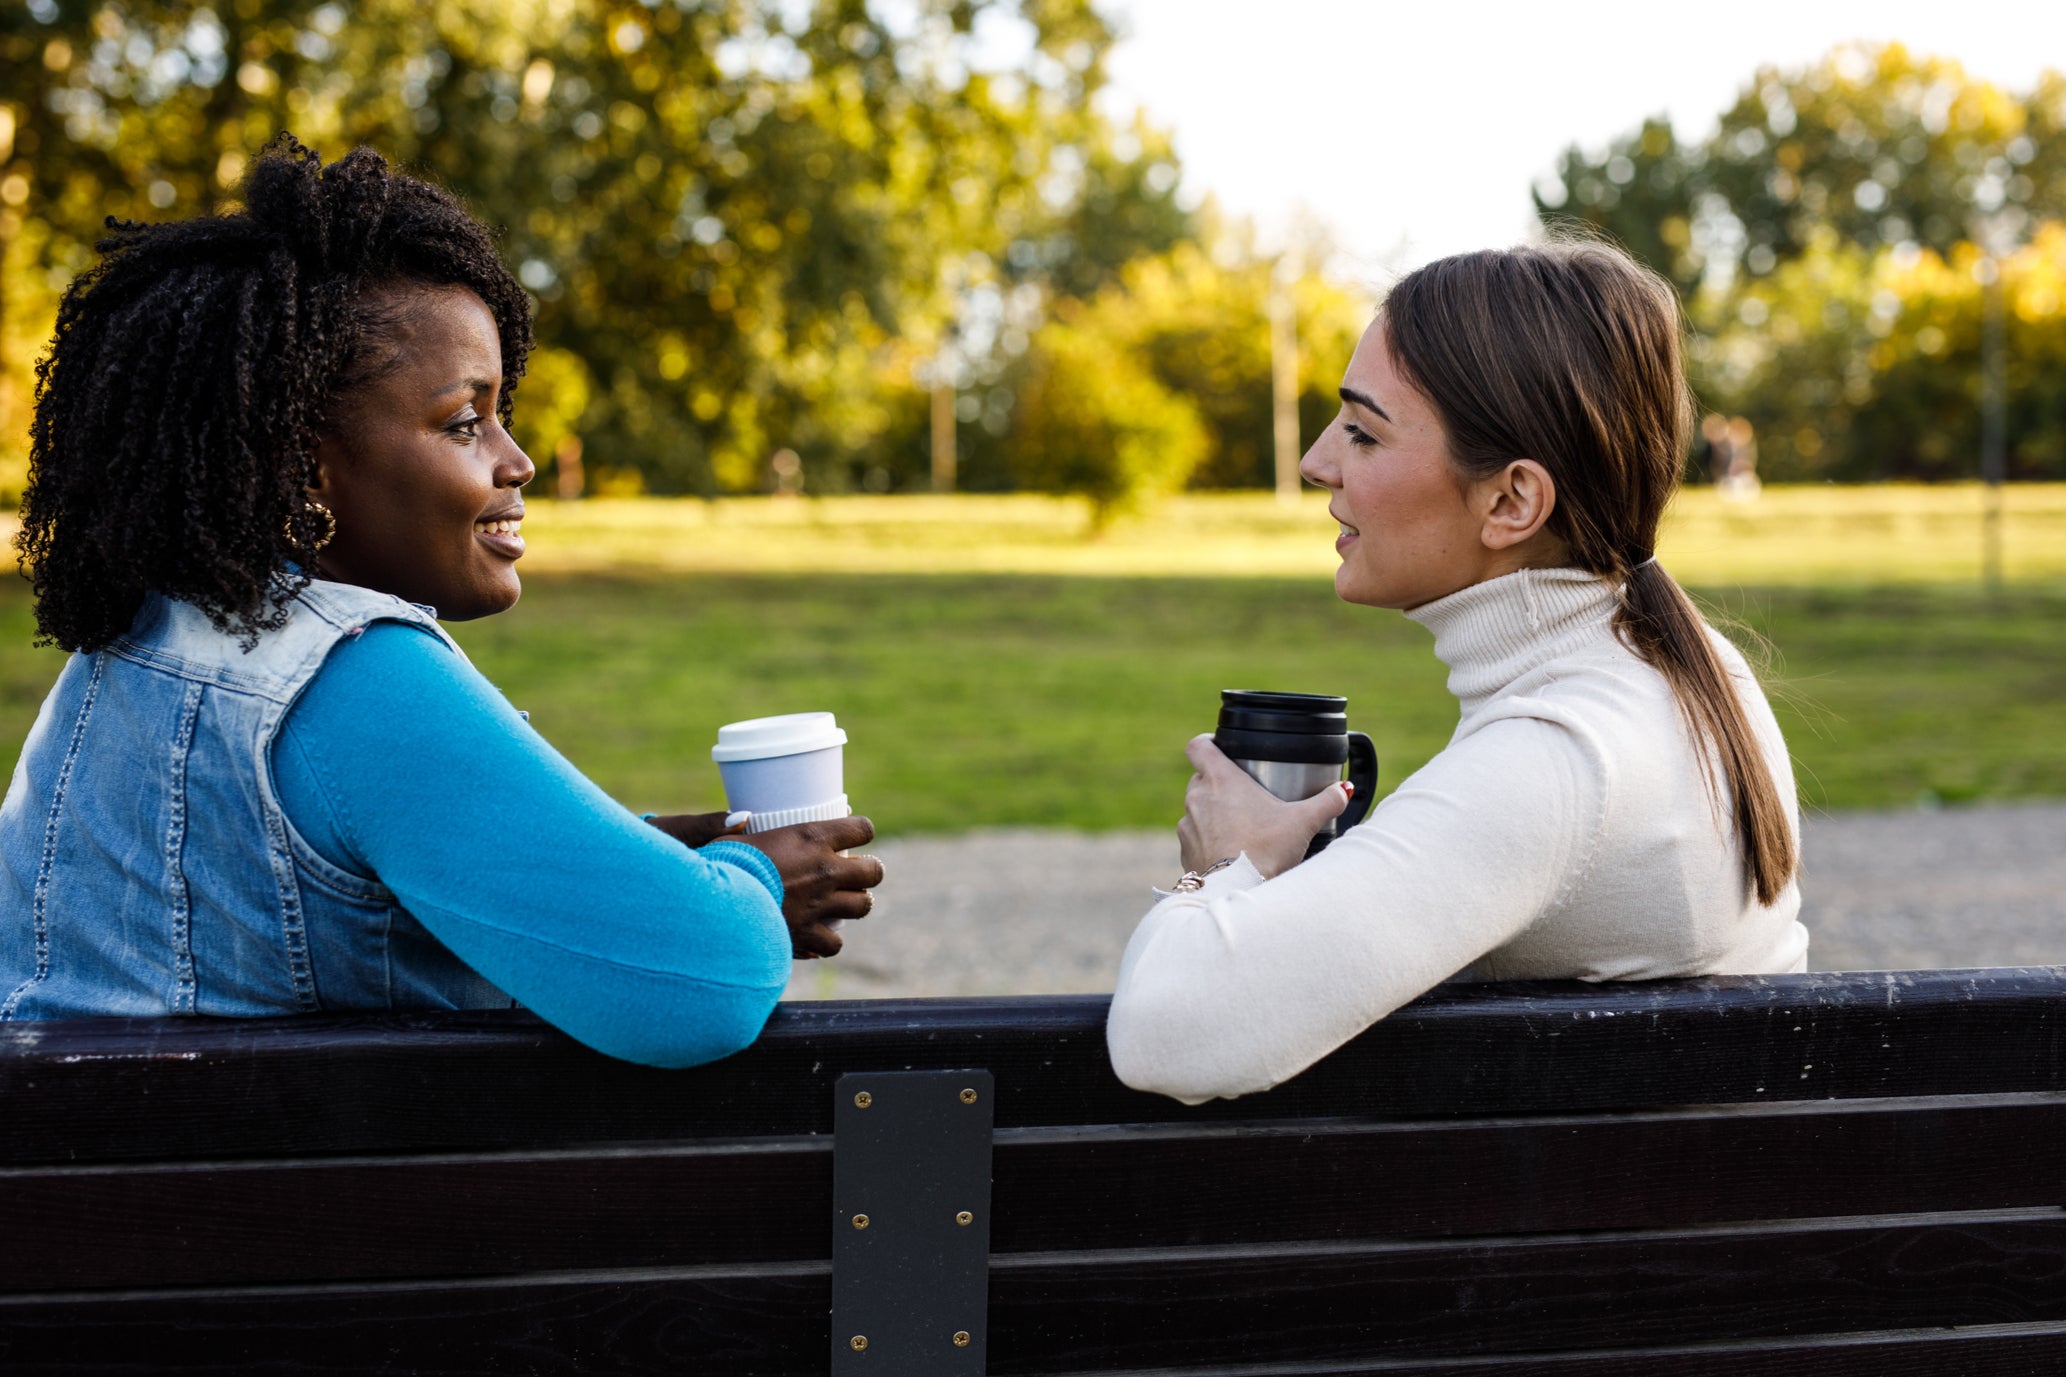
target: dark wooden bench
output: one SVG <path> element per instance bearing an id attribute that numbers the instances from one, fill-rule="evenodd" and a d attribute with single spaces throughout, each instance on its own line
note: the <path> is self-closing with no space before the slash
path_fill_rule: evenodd
<path id="1" fill-rule="evenodd" d="M 1658 984 L 1447 987 L 1403 1010 L 1303 1076 L 1268 1094 L 1191 1109 L 1118 1086 L 1105 1064 L 1102 998 L 787 1004 L 748 1053 L 673 1074 L 606 1061 L 522 1014 L 0 1025 L 0 1373 L 1070 1373 L 1550 1375 L 2023 1374 L 2066 1370 L 2066 968 L 1702 979 Z"/>

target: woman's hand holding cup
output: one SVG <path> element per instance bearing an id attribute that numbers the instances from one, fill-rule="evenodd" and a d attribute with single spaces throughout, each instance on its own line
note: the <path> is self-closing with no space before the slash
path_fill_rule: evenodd
<path id="1" fill-rule="evenodd" d="M 749 820 L 737 813 L 716 812 L 704 814 L 659 815 L 648 819 L 651 825 L 692 849 L 722 838 L 739 841 L 762 850 L 774 862 L 784 884 L 783 915 L 791 933 L 793 954 L 801 960 L 835 955 L 842 949 L 842 938 L 824 924 L 867 915 L 873 905 L 871 889 L 882 881 L 883 864 L 875 857 L 849 857 L 839 853 L 868 843 L 875 836 L 871 821 L 864 817 L 851 817 L 799 824 L 748 834 Z"/>
<path id="2" fill-rule="evenodd" d="M 745 831 L 747 824 L 744 819 L 734 823 L 730 819 L 736 815 L 721 811 L 702 814 L 657 815 L 646 818 L 650 824 L 692 850 L 723 837 L 737 837 Z"/>
<path id="3" fill-rule="evenodd" d="M 839 952 L 844 942 L 834 929 L 845 919 L 863 917 L 873 906 L 872 887 L 882 882 L 882 862 L 872 857 L 849 857 L 840 853 L 871 841 L 875 829 L 866 817 L 850 817 L 843 785 L 843 747 L 848 738 L 830 712 L 807 712 L 746 720 L 721 726 L 711 756 L 718 765 L 729 804 L 744 818 L 745 833 L 735 839 L 763 850 L 775 863 L 785 885 L 784 912 L 797 958 L 829 957 Z"/>
<path id="4" fill-rule="evenodd" d="M 1196 771 L 1185 791 L 1185 815 L 1177 827 L 1183 865 L 1187 871 L 1201 871 L 1220 860 L 1244 853 L 1266 879 L 1282 873 L 1301 861 L 1312 838 L 1348 806 L 1350 785 L 1329 786 L 1307 799 L 1291 802 L 1280 801 L 1226 756 L 1209 733 L 1196 736 L 1186 746 L 1186 756 Z"/>
<path id="5" fill-rule="evenodd" d="M 733 839 L 763 850 L 775 864 L 784 885 L 783 914 L 790 931 L 794 956 L 803 959 L 834 956 L 841 950 L 844 939 L 826 923 L 865 916 L 873 906 L 872 888 L 883 881 L 883 862 L 871 856 L 846 856 L 841 853 L 872 841 L 876 831 L 867 817 L 854 816 L 803 823 L 737 836 Z"/>

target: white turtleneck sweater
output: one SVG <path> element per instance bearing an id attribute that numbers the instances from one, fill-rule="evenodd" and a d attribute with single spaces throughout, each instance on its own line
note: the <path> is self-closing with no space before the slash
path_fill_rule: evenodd
<path id="1" fill-rule="evenodd" d="M 1768 908 L 1755 901 L 1727 806 L 1717 811 L 1667 681 L 1622 644 L 1611 627 L 1615 587 L 1583 570 L 1525 570 L 1467 588 L 1406 614 L 1432 629 L 1462 715 L 1450 744 L 1325 851 L 1267 882 L 1246 859 L 1209 877 L 1202 890 L 1165 897 L 1144 918 L 1124 954 L 1107 1028 L 1112 1065 L 1124 1083 L 1194 1103 L 1266 1089 L 1290 1078 L 1398 1007 L 1448 978 L 1620 980 L 1804 970 L 1807 944 L 1793 884 Z M 1715 635 L 1797 836 L 1796 792 L 1786 747 L 1764 695 L 1735 647 Z"/>

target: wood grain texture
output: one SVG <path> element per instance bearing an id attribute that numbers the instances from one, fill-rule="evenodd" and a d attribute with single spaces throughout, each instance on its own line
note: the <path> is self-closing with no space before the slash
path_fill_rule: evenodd
<path id="1" fill-rule="evenodd" d="M 220 1294 L 172 1293 L 0 1303 L 0 1369 L 13 1377 L 83 1377 L 87 1374 L 352 1374 L 384 1373 L 447 1377 L 499 1374 L 622 1374 L 626 1377 L 679 1377 L 683 1372 L 778 1377 L 825 1373 L 830 1276 L 823 1266 L 730 1277 L 631 1276 L 397 1288 L 262 1289 Z"/>
<path id="2" fill-rule="evenodd" d="M 754 1048 L 710 1066 L 669 1073 L 606 1060 L 525 1014 L 394 1015 L 264 1020 L 113 1020 L 0 1026 L 0 1161 L 9 1164 L 326 1153 L 563 1148 L 588 1144 L 830 1132 L 830 1084 L 845 1071 L 987 1066 L 999 1079 L 999 1127 L 1347 1117 L 1387 1119 L 1549 1113 L 1703 1103 L 2066 1090 L 2066 967 L 1974 972 L 1844 973 L 1597 985 L 1445 986 L 1389 1017 L 1309 1071 L 1270 1093 L 1193 1108 L 1123 1088 L 1111 1075 L 1104 1050 L 1104 997 L 784 1004 Z"/>
<path id="3" fill-rule="evenodd" d="M 1001 1136 L 996 1156 L 996 1252 L 1520 1234 L 1548 1231 L 1668 1227 L 1729 1222 L 2052 1205 L 2066 1198 L 2066 1094 L 1709 1106 L 1640 1113 L 1417 1123 L 1313 1121 L 1256 1125 L 1025 1130 Z"/>
<path id="4" fill-rule="evenodd" d="M 996 1377 L 1076 1371 L 1579 1351 L 1905 1328 L 2066 1321 L 2066 1214 L 2055 1210 L 2017 1214 L 1844 1220 L 1813 1224 L 1310 1249 L 1199 1250 L 1192 1256 L 1151 1249 L 1134 1255 L 1021 1255 L 992 1261 L 991 1371 Z"/>
<path id="5" fill-rule="evenodd" d="M 1468 1236 L 2041 1205 L 2066 1200 L 2066 1095 L 1768 1105 L 1483 1122 L 1359 1123 L 1333 1120 L 1235 1130 L 1223 1125 L 1011 1130 L 997 1136 L 993 1156 L 993 1252 Z M 0 1291 L 490 1275 L 632 1267 L 731 1266 L 827 1258 L 832 1204 L 831 1142 L 821 1137 L 587 1152 L 11 1170 L 0 1173 L 9 1248 L 0 1254 Z"/>
<path id="6" fill-rule="evenodd" d="M 1519 1245 L 1481 1242 L 1317 1250 L 1198 1250 L 1186 1256 L 1024 1255 L 992 1269 L 989 1370 L 998 1377 L 1137 1369 L 1216 1369 L 1249 1362 L 1273 1370 L 1507 1355 L 1537 1361 L 1548 1355 L 1770 1340 L 1773 1352 L 1836 1332 L 2066 1322 L 2065 1215 L 1911 1218 L 1814 1226 L 1550 1238 Z M 824 1371 L 829 1274 L 823 1266 L 800 1265 L 721 1276 L 693 1273 L 444 1284 L 58 1296 L 0 1301 L 0 1369 L 10 1372 L 532 1373 L 710 1371 L 749 1377 Z"/>
<path id="7" fill-rule="evenodd" d="M 1185 1377 L 1803 1377 L 2055 1377 L 2066 1368 L 2066 1325 L 2001 1325 L 1949 1330 L 1937 1329 L 1886 1331 L 1815 1338 L 1672 1346 L 1582 1353 L 1514 1355 L 1481 1359 L 1395 1360 L 1278 1364 L 1211 1365 L 1184 1369 Z M 1169 1369 L 1073 1369 L 1073 1377 L 1167 1377 Z"/>
<path id="8" fill-rule="evenodd" d="M 805 1139 L 698 1148 L 521 1156 L 369 1159 L 222 1165 L 30 1170 L 0 1173 L 8 1248 L 0 1254 L 0 1291 L 436 1278 L 691 1265 L 729 1268 L 828 1257 L 832 1175 L 832 1143 Z"/>

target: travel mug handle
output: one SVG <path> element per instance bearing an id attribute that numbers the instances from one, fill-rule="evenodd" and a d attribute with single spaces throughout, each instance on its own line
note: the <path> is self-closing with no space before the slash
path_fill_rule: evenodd
<path id="1" fill-rule="evenodd" d="M 1379 766 L 1374 744 L 1368 734 L 1352 731 L 1347 733 L 1349 745 L 1349 782 L 1353 785 L 1354 793 L 1345 811 L 1336 820 L 1336 835 L 1362 821 L 1372 805 L 1379 776 Z"/>

